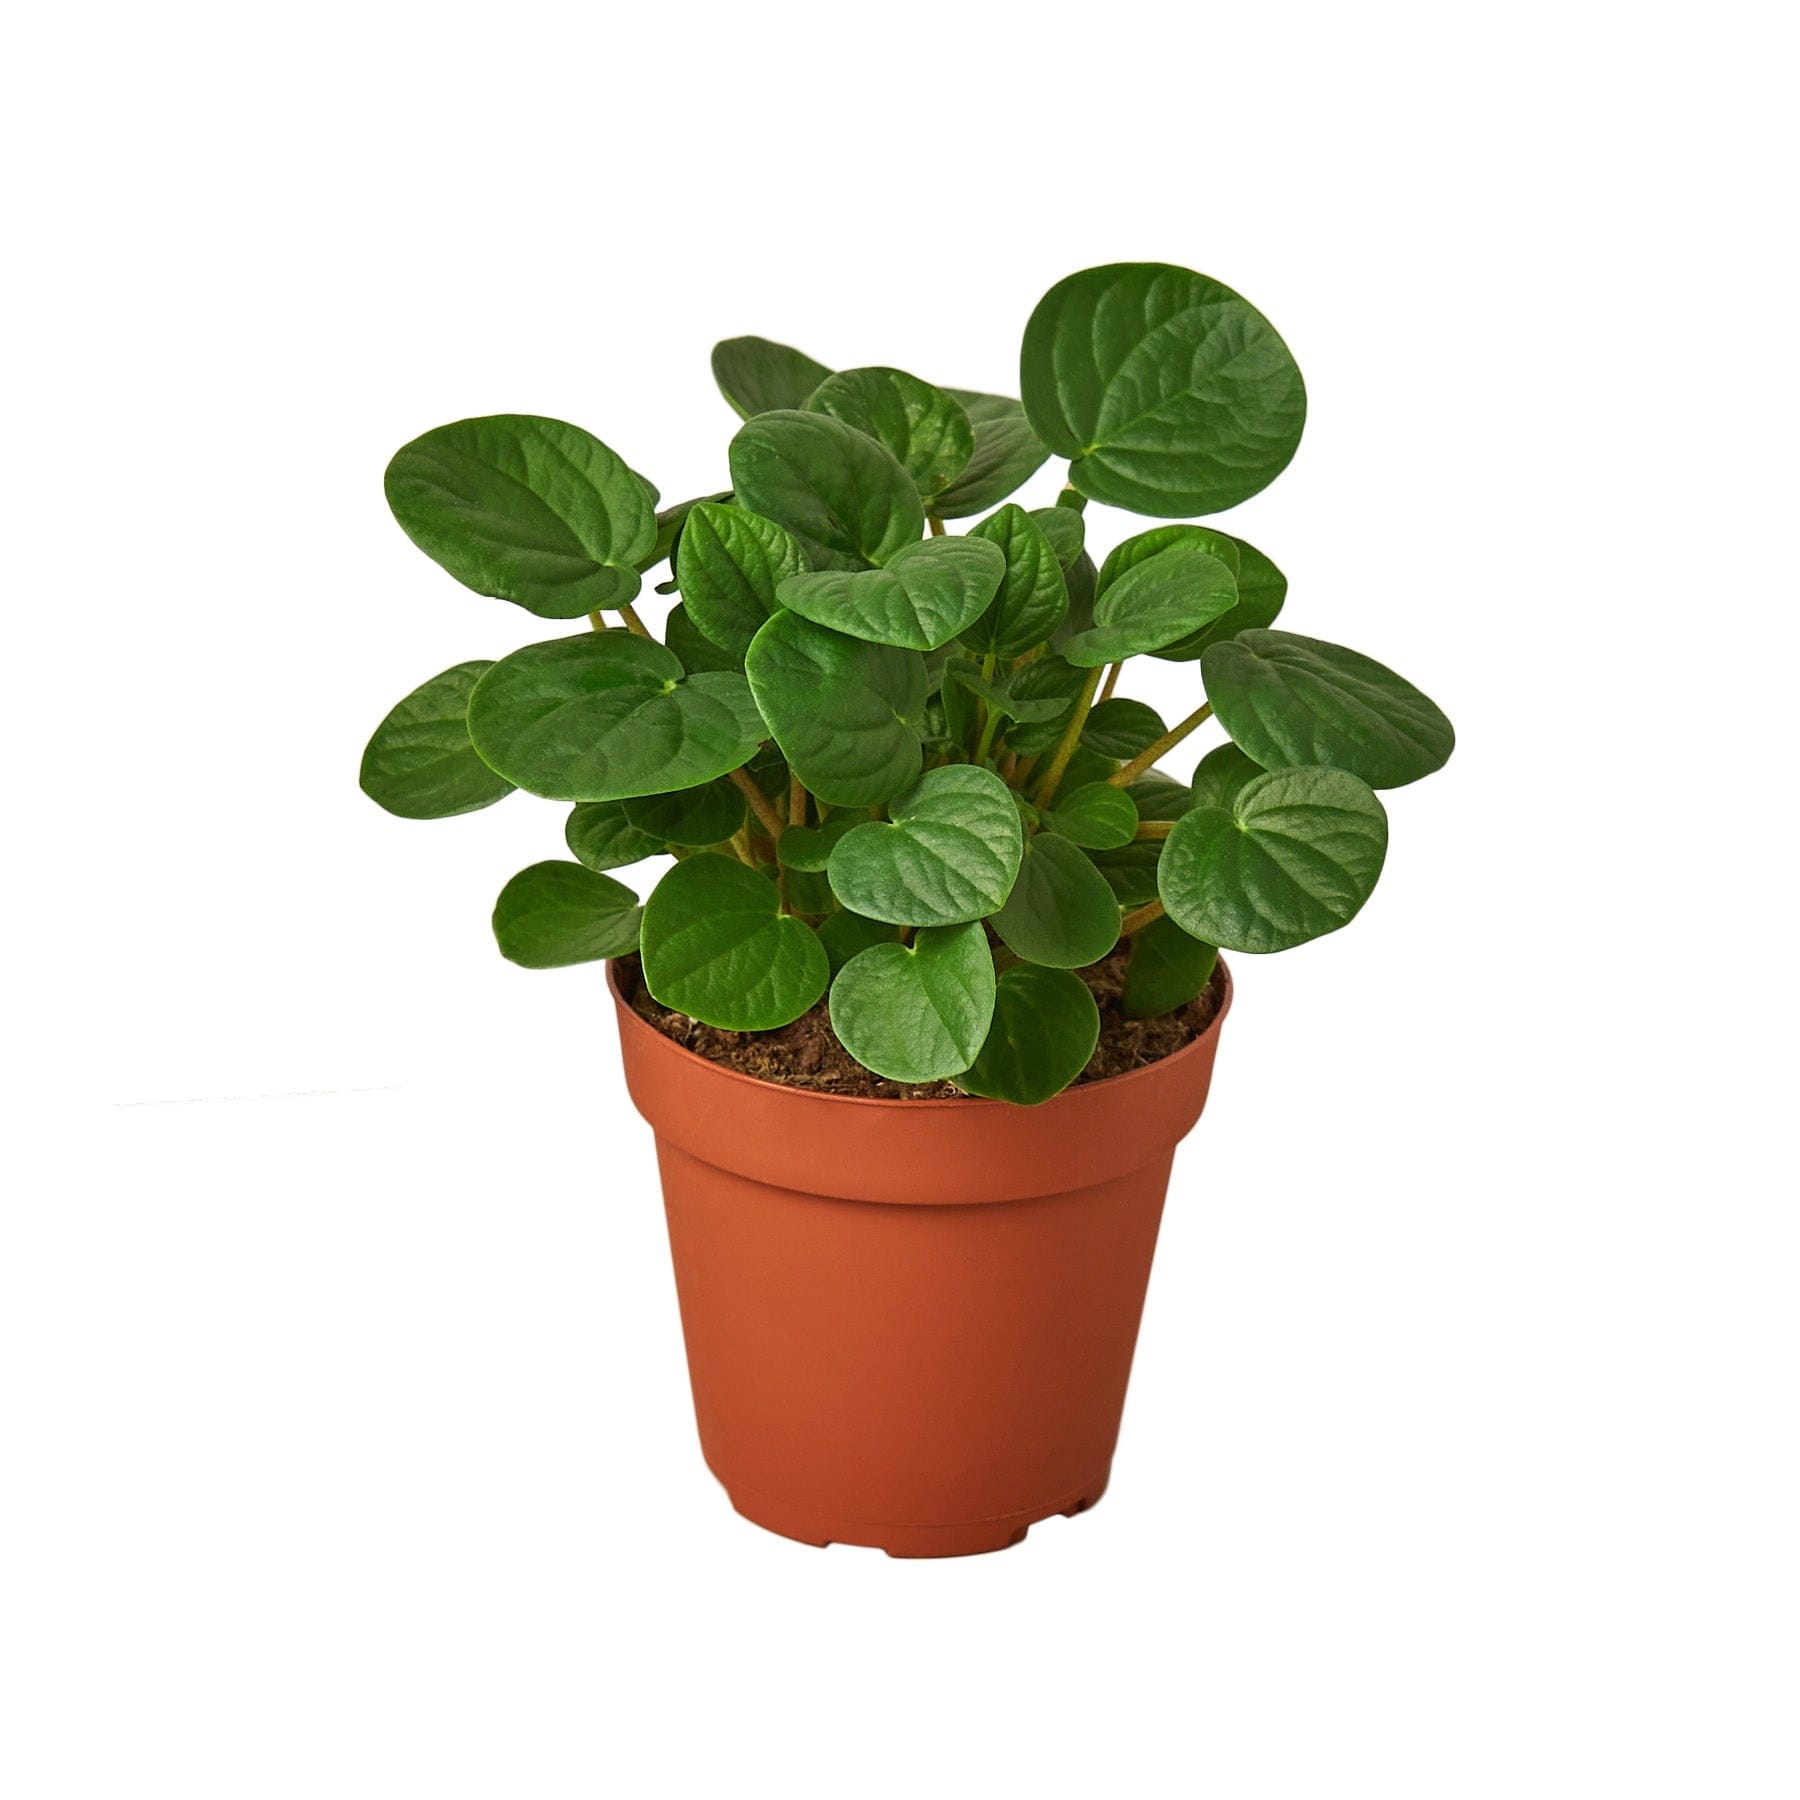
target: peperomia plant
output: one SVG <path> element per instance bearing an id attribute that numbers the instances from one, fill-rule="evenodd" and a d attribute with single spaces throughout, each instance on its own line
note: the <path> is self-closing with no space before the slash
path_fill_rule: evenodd
<path id="1" fill-rule="evenodd" d="M 1019 400 L 938 386 L 887 366 L 835 371 L 759 337 L 718 344 L 713 374 L 740 417 L 723 490 L 658 512 L 655 488 L 581 428 L 537 416 L 486 416 L 430 431 L 397 453 L 385 477 L 392 512 L 415 543 L 466 586 L 583 630 L 440 673 L 401 701 L 376 730 L 361 765 L 364 790 L 401 817 L 444 817 L 490 805 L 516 788 L 570 804 L 566 860 L 535 863 L 505 885 L 492 920 L 503 954 L 532 968 L 640 953 L 646 988 L 664 1006 L 733 1032 L 775 1029 L 829 997 L 830 1025 L 851 1055 L 881 1076 L 1027 1104 L 1045 1101 L 1079 1075 L 1094 1049 L 1100 1019 L 1081 970 L 1130 940 L 1124 1007 L 1139 1017 L 1183 1007 L 1209 983 L 1218 950 L 1278 952 L 1340 928 L 1361 909 L 1381 872 L 1389 827 L 1377 791 L 1441 768 L 1454 746 L 1450 722 L 1424 694 L 1380 663 L 1335 644 L 1273 628 L 1287 584 L 1270 558 L 1237 536 L 1193 522 L 1156 524 L 1093 559 L 1084 543 L 1089 499 L 1165 520 L 1219 513 L 1265 488 L 1293 457 L 1305 418 L 1305 389 L 1286 345 L 1258 311 L 1216 280 L 1166 265 L 1124 263 L 1072 275 L 1043 297 L 1024 331 Z M 1115 688 L 1135 656 L 1199 665 L 1205 701 L 1174 725 Z M 1155 765 L 1211 718 L 1229 735 L 1182 783 Z M 1069 460 L 1057 505 L 1030 510 L 1007 500 L 1052 454 Z M 656 594 L 680 594 L 656 636 L 634 606 L 646 574 L 668 563 Z M 676 858 L 643 903 L 611 871 L 663 853 Z"/>

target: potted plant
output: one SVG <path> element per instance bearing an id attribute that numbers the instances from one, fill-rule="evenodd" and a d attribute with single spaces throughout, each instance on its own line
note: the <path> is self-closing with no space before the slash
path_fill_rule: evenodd
<path id="1" fill-rule="evenodd" d="M 531 865 L 502 889 L 492 919 L 502 953 L 531 969 L 608 959 L 629 1089 L 655 1130 L 702 1448 L 741 1513 L 785 1535 L 933 1556 L 1002 1548 L 1042 1517 L 1091 1505 L 1106 1483 L 1173 1151 L 1200 1114 L 1232 986 L 1218 953 L 1283 951 L 1346 925 L 1375 887 L 1389 831 L 1379 793 L 1435 772 L 1454 746 L 1443 712 L 1385 665 L 1336 644 L 1276 628 L 1287 582 L 1262 549 L 1194 518 L 1230 509 L 1275 479 L 1298 447 L 1306 398 L 1292 355 L 1264 317 L 1225 285 L 1177 267 L 1129 263 L 1083 271 L 1051 288 L 1025 327 L 1018 400 L 935 385 L 889 366 L 837 370 L 758 337 L 720 343 L 712 368 L 740 423 L 717 491 L 661 510 L 652 484 L 586 430 L 543 417 L 485 416 L 427 432 L 397 453 L 385 477 L 392 512 L 414 542 L 464 585 L 575 629 L 434 676 L 396 705 L 367 745 L 363 789 L 404 818 L 450 817 L 523 791 L 566 804 L 567 857 Z M 1173 725 L 1116 688 L 1128 659 L 1198 663 L 1202 702 Z M 1094 553 L 1085 540 L 1090 500 L 1165 521 Z M 1069 463 L 1057 505 L 1025 509 L 1008 497 L 1053 454 Z M 1184 782 L 1156 765 L 1210 719 L 1226 734 Z M 614 871 L 665 853 L 674 859 L 642 902 Z M 654 630 L 636 606 L 646 579 L 666 564 L 654 593 L 680 596 Z"/>

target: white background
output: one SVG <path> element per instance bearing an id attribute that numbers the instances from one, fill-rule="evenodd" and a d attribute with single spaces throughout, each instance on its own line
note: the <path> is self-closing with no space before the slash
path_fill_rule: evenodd
<path id="1" fill-rule="evenodd" d="M 13 218 L 7 389 L 8 1032 L 16 1058 L 0 1273 L 0 1787 L 10 1796 L 983 1795 L 1790 1796 L 1798 1790 L 1793 1105 L 1793 155 L 1773 8 L 1568 5 L 997 8 L 63 7 L 14 25 L 4 112 Z M 396 823 L 356 791 L 361 743 L 391 701 L 437 669 L 545 635 L 526 614 L 458 589 L 392 526 L 379 487 L 387 455 L 423 428 L 485 410 L 543 411 L 588 424 L 675 497 L 719 486 L 732 419 L 708 379 L 710 343 L 743 331 L 1006 393 L 1030 306 L 1063 273 L 1131 257 L 1215 273 L 1270 313 L 1307 372 L 1312 420 L 1292 470 L 1229 520 L 1290 573 L 1288 624 L 1390 660 L 1446 704 L 1462 737 L 1448 772 L 1391 798 L 1394 846 L 1380 891 L 1352 930 L 1276 960 L 1243 959 L 1210 1110 L 1179 1161 L 1111 1493 L 1003 1556 L 926 1565 L 796 1546 L 737 1521 L 697 1456 L 647 1132 L 627 1106 L 598 971 L 525 975 L 494 954 L 485 918 L 507 874 L 560 848 L 561 810 L 526 798 L 437 826 Z M 1193 672 L 1135 664 L 1126 688 L 1182 713 Z M 1095 509 L 1102 547 L 1137 526 Z"/>

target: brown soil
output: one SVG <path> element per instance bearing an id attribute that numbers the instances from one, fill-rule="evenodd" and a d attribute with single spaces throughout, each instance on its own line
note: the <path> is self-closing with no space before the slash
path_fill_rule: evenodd
<path id="1" fill-rule="evenodd" d="M 948 1079 L 926 1084 L 903 1084 L 878 1076 L 855 1061 L 832 1032 L 825 1000 L 787 1026 L 760 1034 L 717 1029 L 659 1005 L 644 988 L 638 957 L 630 956 L 617 963 L 619 985 L 634 1010 L 658 1031 L 699 1055 L 747 1075 L 775 1083 L 857 1097 L 888 1098 L 966 1098 Z M 1218 1011 L 1223 991 L 1223 972 L 1217 969 L 1209 986 L 1195 1001 L 1173 1013 L 1150 1019 L 1127 1019 L 1120 1009 L 1128 946 L 1122 944 L 1102 962 L 1077 972 L 1095 995 L 1102 1021 L 1096 1051 L 1074 1085 L 1101 1080 L 1145 1066 L 1184 1048 L 1205 1030 Z"/>

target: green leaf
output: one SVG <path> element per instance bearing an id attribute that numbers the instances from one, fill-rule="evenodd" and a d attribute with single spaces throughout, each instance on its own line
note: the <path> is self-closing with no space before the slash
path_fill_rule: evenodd
<path id="1" fill-rule="evenodd" d="M 1029 840 L 1011 896 L 990 922 L 1004 943 L 1025 961 L 1066 969 L 1085 967 L 1109 953 L 1119 936 L 1121 911 L 1110 886 L 1096 867 L 1074 844 L 1054 835 L 1042 834 Z"/>
<path id="2" fill-rule="evenodd" d="M 1182 545 L 1199 550 L 1226 564 L 1235 578 L 1241 565 L 1241 547 L 1238 541 L 1227 534 L 1208 527 L 1189 524 L 1172 524 L 1153 527 L 1124 540 L 1108 553 L 1100 569 L 1097 581 L 1097 591 L 1102 591 L 1127 570 L 1168 548 Z"/>
<path id="3" fill-rule="evenodd" d="M 1190 544 L 1176 544 L 1124 569 L 1110 584 L 1097 589 L 1091 628 L 1070 638 L 1062 647 L 1063 657 L 1074 665 L 1092 668 L 1169 644 L 1228 612 L 1237 603 L 1237 588 L 1228 566 Z"/>
<path id="4" fill-rule="evenodd" d="M 635 863 L 666 851 L 666 843 L 635 828 L 625 816 L 623 801 L 580 803 L 572 809 L 565 826 L 565 841 L 572 854 L 588 869 L 601 872 Z"/>
<path id="5" fill-rule="evenodd" d="M 1166 916 L 1154 920 L 1133 934 L 1121 1000 L 1122 1010 L 1129 1019 L 1159 1016 L 1192 1002 L 1208 986 L 1217 960 L 1217 948 L 1193 938 Z"/>
<path id="6" fill-rule="evenodd" d="M 1033 510 L 1028 515 L 1038 526 L 1052 546 L 1065 573 L 1071 570 L 1084 553 L 1085 537 L 1085 521 L 1083 515 L 1068 508 L 1052 506 Z"/>
<path id="7" fill-rule="evenodd" d="M 1039 755 L 1049 751 L 1058 743 L 1071 711 L 1086 682 L 1088 671 L 1067 663 L 1057 651 L 1044 654 L 1015 673 L 1008 686 L 1013 700 L 1030 706 L 1034 716 L 1028 721 L 1022 719 L 1008 734 L 1009 745 L 1023 755 Z M 1061 702 L 1046 717 L 1036 703 L 1042 699 Z"/>
<path id="8" fill-rule="evenodd" d="M 792 871 L 822 873 L 826 868 L 832 851 L 843 836 L 863 822 L 849 814 L 839 814 L 819 826 L 789 826 L 782 834 L 777 846 L 778 858 L 782 866 Z"/>
<path id="9" fill-rule="evenodd" d="M 744 665 L 743 651 L 734 653 L 720 647 L 697 630 L 684 602 L 671 608 L 664 622 L 664 638 L 666 646 L 678 659 L 690 674 L 713 672 L 741 672 Z"/>
<path id="10" fill-rule="evenodd" d="M 850 958 L 831 984 L 830 1019 L 837 1037 L 857 1060 L 878 1074 L 900 1082 L 922 1083 L 960 1074 L 974 1061 L 988 1032 L 994 1008 L 996 983 L 992 957 L 979 922 L 920 931 L 910 945 L 877 944 Z"/>
<path id="11" fill-rule="evenodd" d="M 1230 807 L 1197 807 L 1176 824 L 1163 849 L 1157 885 L 1169 917 L 1194 937 L 1230 949 L 1256 953 L 1279 951 L 1336 930 L 1353 918 L 1374 888 L 1385 856 L 1388 824 L 1381 802 L 1365 783 L 1342 769 L 1295 768 L 1260 776 L 1240 790 Z"/>
<path id="12" fill-rule="evenodd" d="M 734 494 L 741 506 L 783 525 L 797 536 L 817 568 L 881 564 L 922 536 L 924 513 L 915 485 L 899 462 L 877 441 L 826 415 L 783 410 L 765 413 L 747 422 L 732 440 L 729 455 Z"/>
<path id="13" fill-rule="evenodd" d="M 642 956 L 645 985 L 660 1004 L 724 1030 L 762 1031 L 788 1024 L 808 1010 L 824 992 L 830 977 L 826 951 L 810 926 L 781 912 L 776 885 L 734 858 L 704 852 L 682 860 L 666 873 L 643 908 Z"/>
<path id="14" fill-rule="evenodd" d="M 955 388 L 946 390 L 962 407 L 973 429 L 973 450 L 965 469 L 932 501 L 932 511 L 943 520 L 970 517 L 1000 503 L 1041 467 L 1049 454 L 1032 431 L 1018 400 Z"/>
<path id="15" fill-rule="evenodd" d="M 883 803 L 916 781 L 923 760 L 918 727 L 925 703 L 925 661 L 917 652 L 866 643 L 781 611 L 753 639 L 745 662 L 752 692 L 771 733 L 806 788 L 827 805 L 864 807 Z"/>
<path id="16" fill-rule="evenodd" d="M 981 675 L 979 663 L 968 657 L 959 657 L 946 668 L 945 681 L 984 701 L 990 709 L 1005 718 L 1023 722 L 1044 721 L 1065 716 L 1069 710 L 1069 696 L 1060 694 L 1019 695 L 1017 676 L 997 675 L 991 680 Z"/>
<path id="17" fill-rule="evenodd" d="M 977 1059 L 956 1081 L 968 1092 L 1021 1105 L 1039 1105 L 1069 1085 L 1087 1065 L 1098 1040 L 1100 1017 L 1093 995 L 1081 978 L 1067 971 L 1020 962 L 998 977 L 993 1021 Z"/>
<path id="18" fill-rule="evenodd" d="M 1200 761 L 1192 777 L 1188 810 L 1195 806 L 1209 806 L 1230 809 L 1244 786 L 1265 771 L 1234 744 L 1227 743 L 1212 750 Z"/>
<path id="19" fill-rule="evenodd" d="M 1188 785 L 1152 768 L 1126 787 L 1126 791 L 1133 799 L 1140 821 L 1173 821 L 1190 809 L 1192 799 Z"/>
<path id="20" fill-rule="evenodd" d="M 867 367 L 837 373 L 823 380 L 804 404 L 807 411 L 826 414 L 884 445 L 907 471 L 925 502 L 932 503 L 969 464 L 975 447 L 972 422 L 960 403 L 946 392 L 903 371 L 885 367 Z"/>
<path id="21" fill-rule="evenodd" d="M 1194 634 L 1151 654 L 1164 661 L 1185 662 L 1198 659 L 1209 645 L 1234 637 L 1243 630 L 1268 628 L 1283 609 L 1288 585 L 1285 576 L 1268 557 L 1242 539 L 1234 539 L 1238 552 L 1238 602 L 1229 612 Z"/>
<path id="22" fill-rule="evenodd" d="M 838 910 L 825 918 L 818 928 L 818 934 L 827 951 L 831 971 L 834 975 L 857 954 L 874 944 L 897 942 L 900 928 L 890 923 L 867 919 L 849 910 Z"/>
<path id="23" fill-rule="evenodd" d="M 922 651 L 936 650 L 952 641 L 987 609 L 1007 569 L 1004 554 L 995 544 L 972 536 L 934 538 L 907 545 L 892 556 L 884 568 L 794 574 L 781 581 L 777 594 L 782 605 L 815 623 L 873 642 Z"/>
<path id="24" fill-rule="evenodd" d="M 689 516 L 696 507 L 708 503 L 722 503 L 729 500 L 729 492 L 693 498 L 657 512 L 655 516 L 656 533 L 652 546 L 638 562 L 640 575 L 675 554 Z"/>
<path id="25" fill-rule="evenodd" d="M 362 759 L 359 783 L 366 794 L 389 812 L 404 818 L 425 819 L 455 816 L 489 806 L 513 790 L 513 784 L 487 767 L 471 744 L 467 723 L 469 696 L 492 662 L 471 660 L 444 671 L 416 688 L 389 711 L 370 739 Z"/>
<path id="26" fill-rule="evenodd" d="M 1379 789 L 1406 785 L 1442 768 L 1455 746 L 1451 722 L 1425 694 L 1383 665 L 1345 647 L 1286 632 L 1253 629 L 1205 651 L 1201 672 L 1216 715 L 1237 744 L 1266 769 L 1321 765 L 1344 769 Z"/>
<path id="27" fill-rule="evenodd" d="M 626 819 L 641 832 L 668 844 L 695 847 L 709 846 L 727 841 L 744 822 L 746 811 L 743 795 L 732 781 L 723 778 L 677 792 L 625 799 L 622 804 Z"/>
<path id="28" fill-rule="evenodd" d="M 1128 698 L 1116 697 L 1098 703 L 1092 710 L 1083 726 L 1080 742 L 1101 754 L 1121 762 L 1132 759 L 1165 734 L 1167 727 L 1155 710 L 1142 702 Z"/>
<path id="29" fill-rule="evenodd" d="M 623 631 L 589 632 L 528 646 L 499 661 L 476 685 L 469 707 L 469 733 L 484 761 L 517 785 L 546 798 L 569 800 L 619 799 L 692 787 L 744 765 L 764 738 L 764 727 L 743 676 L 732 673 L 701 673 L 683 679 L 682 665 L 666 647 Z"/>
<path id="30" fill-rule="evenodd" d="M 582 429 L 559 421 L 523 415 L 499 415 L 461 421 L 427 433 L 400 449 L 388 466 L 384 483 L 390 508 L 409 538 L 460 582 L 482 594 L 507 599 L 544 618 L 567 619 L 628 603 L 641 587 L 637 564 L 654 545 L 657 527 L 650 490 L 613 451 Z"/>
<path id="31" fill-rule="evenodd" d="M 943 926 L 981 919 L 1004 903 L 1019 871 L 1023 839 L 1019 813 L 1010 789 L 991 770 L 967 765 L 950 765 L 926 773 L 912 789 L 890 803 L 891 822 L 873 821 L 856 826 L 832 849 L 827 870 L 839 903 L 868 917 L 913 926 Z"/>
<path id="32" fill-rule="evenodd" d="M 1061 281 L 1039 302 L 1026 329 L 1021 358 L 1022 403 L 1037 435 L 1054 453 L 1071 458 L 1069 482 L 1091 498 L 1154 516 L 1175 517 L 1224 511 L 1263 489 L 1285 468 L 1298 445 L 1305 420 L 1305 387 L 1288 349 L 1266 319 L 1229 287 L 1190 271 L 1160 264 L 1117 264 L 1085 271 Z"/>
<path id="33" fill-rule="evenodd" d="M 1157 897 L 1157 871 L 1164 840 L 1137 840 L 1113 850 L 1090 852 L 1090 860 L 1110 888 L 1120 906 L 1138 907 Z"/>
<path id="34" fill-rule="evenodd" d="M 682 534 L 676 562 L 676 575 L 688 616 L 702 636 L 741 659 L 753 635 L 778 608 L 776 593 L 780 581 L 808 569 L 807 557 L 796 539 L 780 525 L 737 506 L 706 502 L 695 507 Z"/>
<path id="35" fill-rule="evenodd" d="M 1043 816 L 1043 826 L 1083 848 L 1114 849 L 1132 841 L 1139 821 L 1136 805 L 1124 789 L 1099 780 L 1058 795 L 1055 808 Z"/>
<path id="36" fill-rule="evenodd" d="M 800 408 L 830 370 L 797 350 L 753 335 L 718 342 L 712 353 L 712 370 L 720 391 L 742 419 L 775 410 Z"/>
<path id="37" fill-rule="evenodd" d="M 1067 587 L 1057 552 L 1037 521 L 1017 505 L 1009 504 L 971 529 L 965 541 L 985 540 L 997 545 L 1004 557 L 1004 572 L 991 606 L 961 635 L 976 652 L 1011 659 L 1046 641 L 1065 616 L 1068 605 Z"/>
<path id="38" fill-rule="evenodd" d="M 506 884 L 496 902 L 492 924 L 502 955 L 527 968 L 550 968 L 625 955 L 637 948 L 641 910 L 633 891 L 610 877 L 574 863 L 547 860 L 524 869 Z"/>

